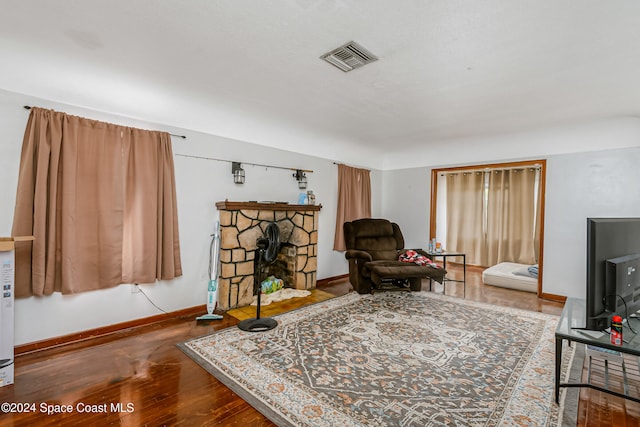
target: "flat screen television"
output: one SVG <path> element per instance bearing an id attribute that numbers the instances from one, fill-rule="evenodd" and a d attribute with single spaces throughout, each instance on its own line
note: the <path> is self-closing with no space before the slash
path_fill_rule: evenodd
<path id="1" fill-rule="evenodd" d="M 587 218 L 587 257 L 586 298 L 586 322 L 585 329 L 594 330 L 603 330 L 609 327 L 611 317 L 615 314 L 625 317 L 640 310 L 640 218 Z"/>

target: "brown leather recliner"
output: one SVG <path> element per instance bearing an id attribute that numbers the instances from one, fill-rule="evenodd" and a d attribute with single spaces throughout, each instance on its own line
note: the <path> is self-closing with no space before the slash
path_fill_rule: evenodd
<path id="1" fill-rule="evenodd" d="M 374 290 L 388 289 L 390 285 L 396 288 L 407 288 L 413 291 L 420 291 L 422 278 L 428 278 L 441 283 L 446 273 L 444 269 L 420 265 L 399 261 L 399 256 L 405 252 L 403 236 L 398 225 L 385 219 L 364 218 L 349 222 L 345 222 L 343 226 L 346 248 L 345 256 L 349 262 L 349 271 L 350 281 L 355 290 L 361 294 L 370 293 Z M 427 257 L 426 251 L 418 249 L 413 250 Z"/>

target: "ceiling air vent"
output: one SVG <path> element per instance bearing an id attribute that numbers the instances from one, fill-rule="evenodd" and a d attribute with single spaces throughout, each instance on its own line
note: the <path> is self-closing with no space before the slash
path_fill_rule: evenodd
<path id="1" fill-rule="evenodd" d="M 355 42 L 352 41 L 321 56 L 320 58 L 335 66 L 345 72 L 347 72 L 377 60 L 378 58 L 367 50 Z"/>

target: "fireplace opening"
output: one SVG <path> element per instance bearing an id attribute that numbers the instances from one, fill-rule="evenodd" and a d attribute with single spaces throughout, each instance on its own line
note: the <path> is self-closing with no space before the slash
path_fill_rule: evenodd
<path id="1" fill-rule="evenodd" d="M 280 250 L 274 262 L 264 266 L 261 276 L 261 281 L 268 277 L 272 276 L 283 281 L 283 288 L 294 288 L 295 281 L 296 261 L 297 249 L 293 244 L 285 243 L 281 245 Z"/>

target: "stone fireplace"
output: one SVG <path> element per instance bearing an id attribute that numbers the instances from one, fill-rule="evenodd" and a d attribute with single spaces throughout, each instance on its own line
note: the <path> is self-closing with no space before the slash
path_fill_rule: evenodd
<path id="1" fill-rule="evenodd" d="M 262 236 L 269 222 L 276 222 L 280 231 L 281 250 L 275 262 L 269 267 L 271 273 L 284 281 L 284 286 L 299 289 L 312 289 L 316 287 L 318 215 L 322 205 L 297 205 L 281 203 L 236 202 L 225 201 L 217 202 L 216 206 L 220 212 L 220 267 L 218 281 L 218 307 L 224 310 L 248 305 L 253 301 L 254 278 L 254 266 L 257 254 L 256 240 Z"/>

